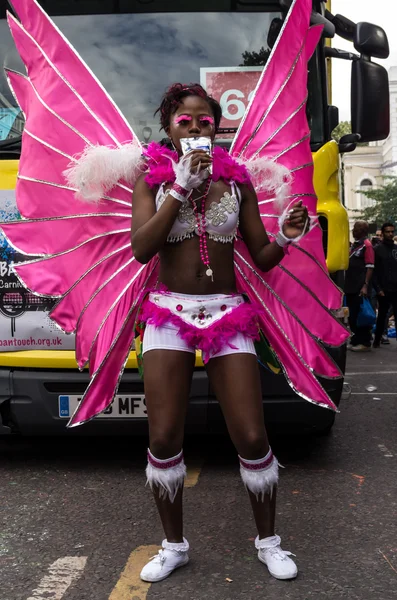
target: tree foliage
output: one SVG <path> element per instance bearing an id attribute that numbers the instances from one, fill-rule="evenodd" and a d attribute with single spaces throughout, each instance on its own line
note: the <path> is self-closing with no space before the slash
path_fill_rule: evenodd
<path id="1" fill-rule="evenodd" d="M 335 141 L 339 143 L 340 139 L 345 135 L 353 133 L 352 132 L 351 125 L 350 121 L 341 121 L 337 126 L 332 132 L 331 136 Z"/>
<path id="2" fill-rule="evenodd" d="M 383 185 L 370 190 L 356 190 L 356 193 L 360 193 L 370 199 L 375 201 L 374 205 L 366 208 L 360 211 L 355 211 L 360 213 L 360 217 L 370 223 L 375 223 L 379 226 L 388 221 L 395 223 L 397 222 L 397 177 L 393 176 L 385 176 Z"/>
<path id="3" fill-rule="evenodd" d="M 252 51 L 247 51 L 243 52 L 242 57 L 244 62 L 238 66 L 264 66 L 267 62 L 270 55 L 270 50 L 266 49 L 262 46 L 258 52 Z"/>
<path id="4" fill-rule="evenodd" d="M 351 122 L 349 121 L 341 121 L 336 128 L 332 131 L 331 136 L 335 141 L 339 143 L 340 139 L 345 135 L 351 134 L 352 132 Z M 363 143 L 358 143 L 355 145 L 360 146 L 368 146 L 367 142 Z"/>

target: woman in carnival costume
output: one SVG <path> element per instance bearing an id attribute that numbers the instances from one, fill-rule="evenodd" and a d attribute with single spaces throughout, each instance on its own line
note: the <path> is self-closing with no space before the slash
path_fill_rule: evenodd
<path id="1" fill-rule="evenodd" d="M 182 449 L 184 421 L 197 348 L 201 350 L 211 382 L 223 410 L 231 437 L 239 455 L 241 477 L 249 493 L 258 533 L 255 543 L 259 558 L 277 579 L 296 577 L 297 567 L 282 548 L 274 527 L 278 464 L 269 446 L 264 425 L 257 352 L 274 352 L 291 387 L 305 399 L 330 409 L 336 408 L 315 376 L 338 378 L 339 370 L 319 341 L 336 347 L 344 342 L 348 333 L 329 310 L 341 305 L 341 294 L 327 276 L 321 242 L 321 231 L 315 220 L 316 200 L 313 188 L 309 130 L 305 112 L 307 93 L 307 63 L 320 37 L 322 28 L 309 28 L 311 0 L 294 0 L 229 153 L 219 148 L 194 149 L 184 155 L 182 149 L 198 136 L 213 141 L 221 119 L 221 107 L 198 85 L 175 84 L 166 92 L 160 107 L 160 121 L 174 147 L 173 151 L 154 143 L 143 149 L 124 117 L 80 58 L 35 1 L 13 0 L 20 22 L 10 15 L 8 23 L 29 75 L 8 71 L 9 82 L 26 117 L 16 201 L 24 220 L 2 225 L 6 235 L 18 250 L 41 258 L 16 265 L 15 270 L 25 285 L 37 294 L 59 299 L 50 315 L 64 331 L 76 333 L 76 358 L 80 368 L 90 364 L 91 382 L 69 426 L 80 425 L 106 409 L 113 400 L 135 336 L 135 322 L 143 329 L 144 380 L 150 432 L 147 477 L 156 501 L 166 536 L 158 555 L 145 566 L 140 576 L 146 581 L 157 582 L 188 562 L 189 544 L 183 536 L 182 497 L 185 468 Z M 131 190 L 133 194 L 131 228 Z"/>
<path id="2" fill-rule="evenodd" d="M 261 561 L 268 565 L 271 573 L 280 578 L 296 577 L 296 565 L 280 548 L 280 540 L 274 533 L 275 506 L 278 465 L 267 440 L 263 414 L 260 376 L 254 341 L 258 336 L 257 310 L 237 292 L 233 258 L 233 244 L 239 230 L 253 261 L 261 271 L 268 271 L 281 261 L 291 240 L 301 235 L 307 219 L 307 209 L 299 202 L 292 207 L 274 243 L 270 243 L 260 217 L 258 201 L 246 168 L 235 161 L 223 149 L 215 148 L 212 156 L 203 150 L 192 150 L 182 157 L 181 140 L 197 137 L 214 139 L 221 119 L 221 106 L 198 85 L 173 84 L 166 93 L 159 108 L 161 124 L 176 150 L 172 152 L 148 146 L 149 171 L 138 178 L 134 189 L 132 219 L 132 246 L 135 258 L 143 264 L 160 254 L 159 280 L 164 288 L 151 292 L 143 305 L 141 318 L 146 324 L 143 341 L 145 395 L 148 413 L 150 437 L 147 477 L 154 494 L 166 536 L 162 551 L 142 570 L 141 577 L 149 582 L 163 579 L 176 568 L 188 562 L 188 541 L 183 537 L 182 496 L 185 473 L 182 448 L 185 416 L 197 349 L 202 350 L 211 384 L 221 405 L 230 435 L 239 455 L 241 476 L 249 494 L 258 532 L 256 543 Z"/>

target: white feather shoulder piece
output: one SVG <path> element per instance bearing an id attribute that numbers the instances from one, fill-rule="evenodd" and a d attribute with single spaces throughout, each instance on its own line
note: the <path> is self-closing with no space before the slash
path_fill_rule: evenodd
<path id="1" fill-rule="evenodd" d="M 133 143 L 129 143 L 117 148 L 99 145 L 86 147 L 80 155 L 76 156 L 63 173 L 69 185 L 78 190 L 77 195 L 80 199 L 92 202 L 97 202 L 105 195 L 121 180 L 129 185 L 133 186 L 139 174 L 145 170 L 145 162 L 140 145 Z"/>
<path id="2" fill-rule="evenodd" d="M 252 184 L 257 192 L 265 191 L 274 196 L 276 205 L 281 208 L 284 208 L 290 194 L 292 175 L 290 171 L 284 166 L 265 157 L 260 157 L 255 159 L 246 159 L 238 158 L 236 159 L 240 164 L 244 164 L 250 176 Z"/>

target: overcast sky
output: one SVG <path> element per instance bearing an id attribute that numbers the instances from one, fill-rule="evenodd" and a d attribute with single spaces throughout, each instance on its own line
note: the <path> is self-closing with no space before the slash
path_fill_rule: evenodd
<path id="1" fill-rule="evenodd" d="M 257 19 L 255 13 L 236 13 L 225 16 L 212 13 L 203 13 L 192 19 L 189 14 L 164 13 L 155 17 L 151 15 L 119 15 L 68 17 L 55 18 L 58 25 L 102 82 L 131 123 L 138 129 L 149 124 L 158 135 L 157 118 L 153 120 L 153 113 L 164 89 L 172 80 L 193 81 L 199 80 L 200 67 L 234 66 L 241 63 L 242 53 L 248 49 L 258 49 L 263 45 L 269 22 Z M 384 27 L 388 35 L 390 47 L 390 57 L 385 61 L 378 61 L 386 67 L 397 66 L 397 0 L 332 0 L 331 11 L 335 14 L 342 14 L 355 22 L 368 21 Z M 350 120 L 350 78 L 351 62 L 333 59 L 333 103 L 340 108 L 340 120 Z M 5 66 L 18 69 L 22 68 L 6 24 L 4 20 L 0 24 L 0 54 Z M 353 45 L 336 36 L 332 41 L 334 47 L 354 51 Z M 7 84 L 0 70 L 0 91 L 11 101 Z"/>
<path id="2" fill-rule="evenodd" d="M 364 21 L 370 22 L 378 25 L 384 28 L 388 36 L 390 48 L 390 55 L 389 59 L 378 62 L 386 67 L 397 66 L 397 0 L 332 0 L 332 14 L 341 14 L 355 22 Z M 333 103 L 340 108 L 340 120 L 350 120 L 350 72 L 351 68 L 349 62 L 340 60 L 340 61 L 333 59 Z M 352 44 L 340 38 L 335 37 L 332 41 L 332 46 L 344 49 L 352 49 Z"/>

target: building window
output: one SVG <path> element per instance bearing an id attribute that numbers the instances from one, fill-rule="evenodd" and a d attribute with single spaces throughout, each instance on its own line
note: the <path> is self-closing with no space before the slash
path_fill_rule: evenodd
<path id="1" fill-rule="evenodd" d="M 375 201 L 369 198 L 365 195 L 361 193 L 360 196 L 360 201 L 361 209 L 364 209 L 373 206 L 375 203 Z M 369 191 L 373 189 L 373 184 L 371 180 L 367 178 L 366 178 L 361 181 L 360 186 L 360 191 Z"/>

